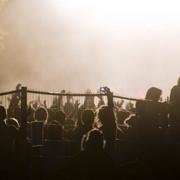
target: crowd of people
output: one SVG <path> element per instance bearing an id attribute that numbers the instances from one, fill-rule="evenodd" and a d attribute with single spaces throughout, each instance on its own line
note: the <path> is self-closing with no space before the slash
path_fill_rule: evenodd
<path id="1" fill-rule="evenodd" d="M 1 175 L 8 176 L 8 172 L 20 173 L 23 167 L 25 175 L 29 171 L 33 171 L 32 163 L 34 149 L 43 149 L 53 145 L 61 144 L 67 142 L 69 148 L 67 153 L 63 154 L 68 160 L 59 170 L 48 176 L 53 178 L 76 179 L 100 179 L 104 177 L 112 180 L 120 169 L 121 170 L 119 178 L 122 179 L 134 178 L 135 176 L 144 178 L 166 176 L 179 175 L 177 165 L 180 159 L 179 153 L 180 147 L 180 79 L 177 84 L 171 90 L 169 101 L 165 103 L 161 101 L 162 90 L 156 87 L 149 88 L 145 96 L 145 100 L 138 100 L 134 106 L 131 102 L 124 107 L 123 105 L 124 101 L 114 102 L 112 93 L 109 88 L 105 87 L 105 93 L 107 96 L 107 103 L 105 104 L 103 97 L 99 96 L 99 102 L 95 106 L 94 96 L 86 96 L 82 105 L 77 101 L 74 102 L 72 96 L 68 96 L 64 104 L 61 96 L 54 98 L 51 106 L 47 107 L 46 102 L 33 101 L 28 104 L 27 117 L 27 135 L 25 139 L 23 136 L 20 102 L 21 93 L 19 91 L 12 95 L 9 106 L 7 109 L 2 105 L 0 105 L 0 156 L 1 160 L 0 167 Z M 59 155 L 56 148 L 47 153 L 43 150 L 38 151 L 38 158 L 45 156 L 49 156 L 58 159 Z M 17 91 L 21 85 L 18 85 L 16 88 Z"/>

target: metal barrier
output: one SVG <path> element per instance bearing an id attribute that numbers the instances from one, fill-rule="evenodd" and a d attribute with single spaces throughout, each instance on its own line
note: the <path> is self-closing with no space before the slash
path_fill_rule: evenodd
<path id="1" fill-rule="evenodd" d="M 49 96 L 50 97 L 48 107 L 52 104 L 53 98 L 57 98 L 62 97 L 60 98 L 67 97 L 77 97 L 75 98 L 82 97 L 107 97 L 107 94 L 101 94 L 95 93 L 97 94 L 81 93 L 60 93 L 41 91 L 30 90 L 26 87 L 21 87 L 21 89 L 0 93 L 0 98 L 1 104 L 3 104 L 8 110 L 9 105 L 10 105 L 9 101 L 10 98 L 6 96 L 12 96 L 17 94 L 18 92 L 20 95 L 20 100 L 19 98 L 21 110 L 21 131 L 23 136 L 26 137 L 27 121 L 27 111 L 28 105 L 31 101 L 32 99 L 42 101 L 42 99 L 48 101 Z M 138 99 L 121 96 L 113 95 L 113 99 L 119 99 L 131 101 L 147 101 L 149 100 Z M 44 97 L 41 97 L 42 96 Z"/>
<path id="2" fill-rule="evenodd" d="M 5 92 L 0 93 L 0 104 L 1 104 L 7 108 L 9 107 L 10 96 L 14 95 L 12 94 L 20 93 L 21 110 L 23 122 L 23 125 L 25 125 L 25 122 L 27 114 L 27 107 L 29 103 L 33 100 L 37 100 L 42 101 L 42 99 L 51 101 L 48 103 L 50 104 L 52 103 L 52 99 L 50 100 L 47 98 L 52 97 L 57 97 L 55 98 L 62 97 L 107 97 L 107 94 L 101 94 L 95 93 L 97 94 L 81 93 L 62 93 L 42 91 L 30 90 L 26 87 L 21 87 L 21 89 L 19 90 L 17 90 Z M 147 100 L 139 99 L 126 97 L 122 96 L 113 95 L 114 100 L 115 99 L 119 99 L 131 101 L 149 101 Z M 44 97 L 41 97 L 42 96 Z M 46 96 L 48 97 L 45 97 Z"/>
<path id="3" fill-rule="evenodd" d="M 5 92 L 0 93 L 0 104 L 4 105 L 7 109 L 9 108 L 11 99 L 12 99 L 13 95 L 16 95 L 18 92 L 20 95 L 20 100 L 19 98 L 21 110 L 22 128 L 24 135 L 26 135 L 25 130 L 27 126 L 27 111 L 28 105 L 32 99 L 42 101 L 41 99 L 44 99 L 48 101 L 48 97 L 49 99 L 49 107 L 51 103 L 52 105 L 53 98 L 57 98 L 62 97 L 60 98 L 67 97 L 74 97 L 78 98 L 79 97 L 107 97 L 107 94 L 101 94 L 95 93 L 97 94 L 91 93 L 93 94 L 87 93 L 57 93 L 53 92 L 41 91 L 30 90 L 26 87 L 21 87 L 21 89 Z M 139 99 L 137 99 L 120 96 L 113 96 L 114 99 L 122 99 L 132 101 L 142 101 Z M 49 97 L 54 97 L 50 99 Z M 44 97 L 41 97 L 42 96 Z"/>

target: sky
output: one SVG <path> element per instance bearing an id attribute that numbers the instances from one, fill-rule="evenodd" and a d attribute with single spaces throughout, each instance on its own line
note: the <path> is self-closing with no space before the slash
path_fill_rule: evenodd
<path id="1" fill-rule="evenodd" d="M 143 98 L 148 88 L 154 86 L 162 89 L 164 97 L 168 96 L 171 88 L 175 85 L 180 74 L 180 2 L 171 0 L 112 0 L 14 0 L 10 0 L 1 8 L 0 15 L 0 30 L 1 34 L 0 39 L 0 91 L 12 89 L 19 82 L 33 89 L 57 91 L 64 89 L 70 90 L 74 92 L 83 92 L 90 87 L 94 92 L 101 86 L 108 86 L 117 94 L 130 97 Z"/>

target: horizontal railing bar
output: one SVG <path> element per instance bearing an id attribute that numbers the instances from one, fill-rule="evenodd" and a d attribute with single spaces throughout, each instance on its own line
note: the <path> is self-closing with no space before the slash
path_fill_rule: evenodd
<path id="1" fill-rule="evenodd" d="M 85 96 L 90 96 L 88 97 L 93 96 L 107 96 L 107 94 L 89 94 L 85 93 L 87 94 L 79 93 L 59 93 L 42 91 L 28 90 L 27 89 L 27 93 L 39 94 L 46 95 L 62 96 L 77 96 L 81 97 L 80 96 L 84 97 Z M 113 95 L 113 98 L 117 98 L 126 100 L 135 101 L 152 101 L 150 100 L 142 99 L 132 98 L 121 96 Z M 5 92 L 0 93 L 0 96 L 13 94 L 16 93 L 21 92 L 21 90 L 15 90 L 11 91 Z"/>
<path id="2" fill-rule="evenodd" d="M 76 93 L 61 93 L 47 92 L 41 91 L 27 90 L 27 93 L 40 94 L 47 95 L 62 96 L 108 96 L 105 94 L 90 94 Z"/>
<path id="3" fill-rule="evenodd" d="M 117 98 L 126 100 L 135 101 L 147 101 L 149 100 L 140 99 L 132 98 L 121 96 L 114 95 L 113 98 Z"/>
<path id="4" fill-rule="evenodd" d="M 13 94 L 21 91 L 19 90 L 16 90 L 12 91 L 4 92 L 0 93 L 0 96 Z"/>
<path id="5" fill-rule="evenodd" d="M 128 97 L 119 96 L 115 95 L 117 96 L 113 96 L 113 98 L 126 99 L 124 100 L 137 101 L 135 102 L 139 101 L 150 102 L 154 102 L 152 100 L 144 99 L 128 98 Z M 158 102 L 160 101 L 156 102 L 160 104 L 165 103 L 163 102 Z"/>

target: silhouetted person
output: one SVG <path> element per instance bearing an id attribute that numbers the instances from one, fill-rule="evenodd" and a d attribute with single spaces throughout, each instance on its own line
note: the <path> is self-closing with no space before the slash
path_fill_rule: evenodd
<path id="1" fill-rule="evenodd" d="M 124 123 L 127 128 L 126 133 L 127 140 L 132 142 L 136 141 L 137 135 L 136 133 L 137 129 L 136 125 L 137 119 L 135 114 L 131 114 L 128 118 L 125 119 Z"/>
<path id="2" fill-rule="evenodd" d="M 161 113 L 162 108 L 162 104 L 159 103 L 162 91 L 156 87 L 152 87 L 148 89 L 145 99 L 148 101 L 138 101 L 136 105 L 137 111 L 137 127 L 139 146 L 139 154 L 144 160 L 144 158 L 152 160 L 156 158 L 157 158 L 158 154 L 161 153 L 162 147 L 163 147 L 161 139 L 161 135 L 160 122 L 162 118 L 162 111 Z"/>
<path id="3" fill-rule="evenodd" d="M 11 176 L 12 173 L 15 173 L 16 167 L 15 160 L 16 154 L 16 140 L 19 128 L 19 126 L 18 122 L 14 118 L 6 119 L 7 113 L 6 114 L 6 109 L 2 106 L 0 106 L 0 177 L 4 175 L 3 173 L 5 173 L 5 175 L 7 178 Z"/>
<path id="4" fill-rule="evenodd" d="M 31 130 L 32 144 L 35 145 L 39 145 L 43 143 L 44 131 L 43 126 L 45 122 L 46 122 L 48 117 L 48 113 L 46 109 L 42 107 L 40 107 L 35 111 L 34 116 L 34 120 L 31 124 Z"/>
<path id="5" fill-rule="evenodd" d="M 128 117 L 130 114 L 131 113 L 125 110 L 119 110 L 117 113 L 117 123 L 118 127 L 120 127 L 124 132 L 127 128 L 127 126 L 125 126 L 124 122 L 127 117 L 128 119 Z"/>
<path id="6" fill-rule="evenodd" d="M 107 151 L 111 151 L 114 150 L 114 145 L 116 137 L 117 129 L 115 116 L 112 108 L 108 106 L 104 106 L 99 109 L 98 116 L 99 120 L 102 125 L 99 129 L 103 131 L 104 137 L 106 141 L 106 149 Z"/>
<path id="7" fill-rule="evenodd" d="M 107 94 L 107 100 L 108 100 L 107 104 L 108 104 L 107 106 L 103 106 L 99 109 L 98 114 L 98 118 L 101 125 L 102 126 L 98 128 L 103 132 L 106 143 L 106 151 L 111 152 L 115 150 L 115 142 L 117 134 L 117 130 L 119 135 L 119 130 L 117 129 L 116 120 L 114 112 L 114 105 L 113 98 L 113 94 L 108 87 L 103 87 L 103 92 Z"/>
<path id="8" fill-rule="evenodd" d="M 86 96 L 84 102 L 84 108 L 87 109 L 95 109 L 96 107 L 94 101 L 94 96 Z M 89 88 L 86 92 L 86 94 L 92 94 L 91 90 Z"/>
<path id="9" fill-rule="evenodd" d="M 0 132 L 2 132 L 6 126 L 5 125 L 5 121 L 4 121 L 6 118 L 7 114 L 6 110 L 4 106 L 0 105 Z"/>
<path id="10" fill-rule="evenodd" d="M 115 172 L 113 171 L 114 169 L 113 163 L 111 159 L 106 153 L 104 150 L 105 142 L 103 135 L 103 133 L 97 129 L 91 129 L 93 130 L 89 131 L 85 139 L 83 150 L 80 153 L 80 154 L 75 157 L 64 172 L 67 179 L 77 179 L 82 180 L 86 179 L 87 180 L 92 179 L 90 180 L 99 179 L 113 179 L 114 174 Z"/>
<path id="11" fill-rule="evenodd" d="M 5 123 L 5 120 L 7 115 L 6 108 L 5 110 L 4 106 L 0 105 L 0 153 L 1 151 L 0 156 L 0 158 L 3 158 L 6 154 L 9 149 L 8 146 L 8 142 L 6 140 L 7 134 L 8 136 L 7 131 L 7 127 Z"/>
<path id="12" fill-rule="evenodd" d="M 17 119 L 15 118 L 7 118 L 5 121 L 6 126 L 9 127 L 13 127 L 17 130 L 21 129 L 20 128 L 20 125 Z"/>
<path id="13" fill-rule="evenodd" d="M 130 116 L 125 119 L 124 124 L 126 126 L 126 130 L 124 132 L 125 136 L 124 134 L 124 139 L 126 143 L 126 148 L 125 152 L 128 157 L 129 158 L 133 158 L 133 159 L 137 158 L 137 127 L 136 122 L 137 124 L 137 118 L 135 114 L 131 114 Z"/>
<path id="14" fill-rule="evenodd" d="M 64 112 L 60 110 L 58 110 L 54 111 L 51 115 L 50 113 L 51 119 L 52 120 L 48 121 L 48 124 L 51 124 L 52 122 L 52 121 L 56 120 L 59 124 L 64 125 L 66 118 L 66 116 Z"/>
<path id="15" fill-rule="evenodd" d="M 14 108 L 14 112 L 13 117 L 14 118 L 17 120 L 20 125 L 21 125 L 22 121 L 21 123 L 21 108 L 17 106 L 18 107 Z"/>
<path id="16" fill-rule="evenodd" d="M 17 144 L 16 143 L 19 133 L 20 126 L 18 122 L 15 118 L 9 118 L 5 120 L 5 122 L 7 129 L 7 134 L 8 134 L 6 138 L 8 138 L 9 144 L 9 146 L 11 150 L 11 152 L 13 155 L 13 156 L 17 155 L 15 154 L 16 152 L 18 147 L 16 147 Z"/>
<path id="17" fill-rule="evenodd" d="M 50 140 L 62 140 L 64 137 L 64 125 L 65 119 L 66 117 L 64 112 L 60 111 L 57 111 L 54 113 L 53 120 L 52 120 L 46 125 L 45 130 L 46 130 L 45 133 L 45 137 Z"/>
<path id="18" fill-rule="evenodd" d="M 98 96 L 99 100 L 97 106 L 99 108 L 104 105 L 105 105 L 105 103 L 102 96 Z M 99 93 L 99 92 L 98 91 L 98 93 Z"/>
<path id="19" fill-rule="evenodd" d="M 48 113 L 46 109 L 44 107 L 40 107 L 35 111 L 34 116 L 34 120 L 37 121 L 41 121 L 45 122 L 46 121 L 48 117 Z"/>
<path id="20" fill-rule="evenodd" d="M 81 115 L 82 117 L 81 116 L 82 125 L 77 126 L 74 131 L 73 135 L 73 139 L 76 143 L 77 141 L 77 143 L 80 149 L 81 138 L 82 139 L 84 135 L 87 135 L 85 134 L 93 128 L 93 127 L 95 115 L 93 111 L 91 110 L 84 110 Z"/>
<path id="21" fill-rule="evenodd" d="M 178 80 L 177 86 L 176 84 L 171 90 L 170 97 L 170 118 L 171 124 L 172 126 L 176 126 L 180 127 L 180 77 Z"/>
<path id="22" fill-rule="evenodd" d="M 66 115 L 67 118 L 71 118 L 71 120 L 74 116 L 74 114 L 73 114 L 75 110 L 75 109 L 74 105 L 72 101 L 72 97 L 71 96 L 67 96 L 67 101 L 64 106 L 64 111 Z"/>
<path id="23" fill-rule="evenodd" d="M 160 98 L 161 94 L 161 90 L 157 88 L 153 87 L 147 91 L 145 99 L 150 101 L 138 101 L 136 105 L 137 110 L 137 114 L 139 118 L 138 121 L 138 125 L 140 126 L 140 130 L 141 130 L 145 133 L 153 133 L 153 131 L 156 131 L 159 125 L 158 123 L 160 122 L 158 121 L 159 115 L 159 104 L 158 102 Z"/>
<path id="24" fill-rule="evenodd" d="M 8 117 L 13 117 L 14 112 L 15 108 L 18 108 L 19 107 L 19 103 L 21 98 L 20 88 L 21 90 L 21 84 L 17 84 L 16 89 L 17 92 L 13 94 L 11 99 L 10 102 L 8 109 Z"/>
<path id="25" fill-rule="evenodd" d="M 170 138 L 169 142 L 171 147 L 171 155 L 173 155 L 172 159 L 178 161 L 177 163 L 179 163 L 180 157 L 179 153 L 180 149 L 180 77 L 178 80 L 177 86 L 176 84 L 171 90 L 170 97 L 170 109 L 169 107 L 170 113 L 170 123 L 169 134 Z"/>

